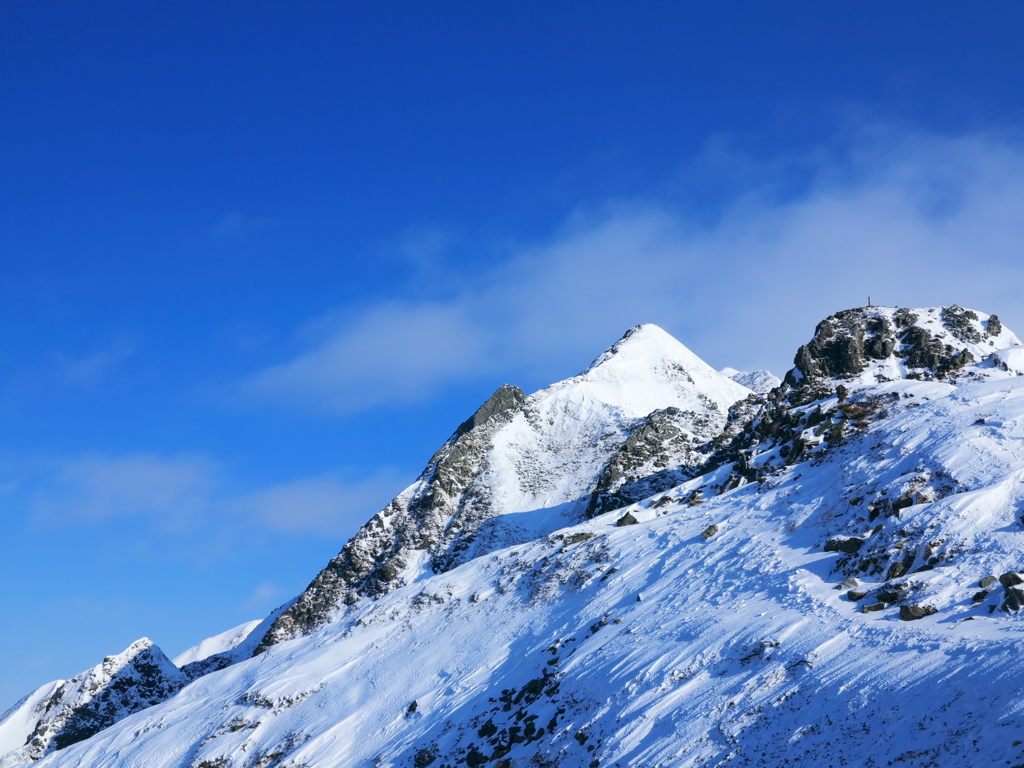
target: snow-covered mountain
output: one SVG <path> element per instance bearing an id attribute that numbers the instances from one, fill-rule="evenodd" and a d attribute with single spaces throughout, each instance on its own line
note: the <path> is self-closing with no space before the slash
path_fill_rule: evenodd
<path id="1" fill-rule="evenodd" d="M 148 638 L 142 638 L 117 655 L 106 657 L 102 663 L 69 680 L 49 683 L 26 697 L 0 719 L 0 765 L 4 768 L 37 760 L 45 754 L 63 748 L 87 738 L 133 713 L 165 700 L 183 687 L 189 680 Z"/>
<path id="2" fill-rule="evenodd" d="M 437 452 L 417 481 L 362 527 L 267 634 L 259 649 L 317 629 L 342 607 L 450 569 L 501 548 L 538 539 L 626 499 L 642 498 L 653 491 L 646 484 L 639 495 L 631 485 L 662 472 L 661 487 L 670 487 L 681 480 L 680 468 L 696 466 L 703 459 L 695 450 L 722 431 L 731 405 L 751 392 L 720 374 L 656 325 L 635 326 L 580 374 L 527 397 L 516 387 L 503 385 Z"/>
<path id="3" fill-rule="evenodd" d="M 1024 345 L 994 317 L 956 307 L 916 310 L 871 307 L 842 312 L 820 323 L 781 385 L 757 395 L 709 368 L 658 328 L 635 328 L 582 374 L 530 396 L 504 386 L 439 450 L 419 479 L 364 527 L 297 600 L 257 626 L 230 631 L 191 652 L 182 673 L 146 642 L 149 673 L 118 677 L 127 659 L 37 691 L 0 720 L 1 765 L 20 765 L 48 751 L 38 766 L 245 768 L 337 766 L 743 766 L 959 766 L 1024 764 L 1024 626 L 1024 482 Z M 53 743 L 83 703 L 136 690 L 151 678 L 163 680 L 162 695 L 89 710 L 118 713 L 77 743 Z M 31 755 L 17 740 L 50 737 Z"/>
<path id="4" fill-rule="evenodd" d="M 766 394 L 783 382 L 768 370 L 759 370 L 751 372 L 741 371 L 728 367 L 719 371 L 724 375 L 745 387 L 758 394 Z"/>

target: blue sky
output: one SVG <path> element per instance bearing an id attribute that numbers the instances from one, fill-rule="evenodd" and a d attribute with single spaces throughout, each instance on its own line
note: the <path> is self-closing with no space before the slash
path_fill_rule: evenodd
<path id="1" fill-rule="evenodd" d="M 302 588 L 357 527 L 415 476 L 452 429 L 502 382 L 534 389 L 576 373 L 633 323 L 658 322 L 714 365 L 783 370 L 821 316 L 867 301 L 915 306 L 956 302 L 999 314 L 1010 328 L 1024 329 L 1019 299 L 1024 260 L 1023 7 L 1018 3 L 579 3 L 93 2 L 6 0 L 0 6 L 0 520 L 2 526 L 0 709 L 47 680 L 71 676 L 146 634 L 170 653 L 267 611 Z"/>

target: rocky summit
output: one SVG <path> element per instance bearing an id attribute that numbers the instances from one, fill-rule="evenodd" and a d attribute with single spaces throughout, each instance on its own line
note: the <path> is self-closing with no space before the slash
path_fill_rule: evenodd
<path id="1" fill-rule="evenodd" d="M 219 768 L 534 766 L 1024 766 L 1024 670 L 1018 661 L 1024 641 L 1024 345 L 993 315 L 952 306 L 920 309 L 869 307 L 841 311 L 819 323 L 781 381 L 767 372 L 716 371 L 658 327 L 634 327 L 579 375 L 532 394 L 504 384 L 454 432 L 411 485 L 370 519 L 297 597 L 268 616 L 204 641 L 171 662 L 146 639 L 71 680 L 51 683 L 26 697 L 0 719 L 0 765 Z"/>

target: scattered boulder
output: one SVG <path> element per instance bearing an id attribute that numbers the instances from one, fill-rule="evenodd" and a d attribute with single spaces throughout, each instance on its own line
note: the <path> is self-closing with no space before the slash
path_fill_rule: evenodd
<path id="1" fill-rule="evenodd" d="M 917 620 L 933 614 L 937 613 L 937 609 L 931 606 L 909 605 L 900 606 L 899 619 L 902 621 L 908 621 Z"/>
<path id="2" fill-rule="evenodd" d="M 702 538 L 707 541 L 714 536 L 719 532 L 719 528 L 716 524 L 712 524 L 707 527 L 701 534 Z"/>
<path id="3" fill-rule="evenodd" d="M 863 613 L 875 612 L 883 610 L 887 607 L 885 603 L 881 602 L 865 605 L 861 609 Z"/>
<path id="4" fill-rule="evenodd" d="M 886 574 L 886 581 L 897 578 L 903 574 L 905 570 L 905 565 L 901 562 L 891 564 Z"/>
<path id="5" fill-rule="evenodd" d="M 1016 612 L 1024 608 L 1024 590 L 1014 587 L 1006 588 L 1006 594 L 1001 608 L 1005 612 L 1011 611 Z"/>
<path id="6" fill-rule="evenodd" d="M 853 537 L 849 538 L 835 538 L 828 540 L 824 546 L 824 551 L 829 552 L 837 551 L 849 554 L 854 554 L 858 552 L 864 543 L 863 539 Z"/>
<path id="7" fill-rule="evenodd" d="M 1024 579 L 1017 572 L 1007 572 L 999 576 L 999 581 L 1002 586 L 1007 589 L 1018 585 L 1024 583 Z"/>
<path id="8" fill-rule="evenodd" d="M 982 589 L 986 589 L 994 584 L 998 581 L 997 577 L 993 575 L 989 575 L 981 579 L 978 586 Z"/>
<path id="9" fill-rule="evenodd" d="M 852 602 L 857 602 L 864 598 L 868 593 L 865 591 L 851 589 L 847 593 L 847 598 Z"/>
<path id="10" fill-rule="evenodd" d="M 989 318 L 986 329 L 989 336 L 997 336 L 1001 333 L 1002 329 L 1001 323 L 997 315 L 992 314 Z"/>
<path id="11" fill-rule="evenodd" d="M 616 526 L 621 527 L 637 524 L 639 522 L 632 514 L 628 512 L 624 515 L 616 522 Z"/>
<path id="12" fill-rule="evenodd" d="M 856 588 L 859 584 L 858 580 L 853 577 L 847 577 L 845 580 L 835 587 L 836 590 L 848 590 Z"/>

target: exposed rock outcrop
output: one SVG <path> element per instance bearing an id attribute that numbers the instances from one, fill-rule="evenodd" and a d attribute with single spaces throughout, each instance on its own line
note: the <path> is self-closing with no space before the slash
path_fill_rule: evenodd
<path id="1" fill-rule="evenodd" d="M 19 706 L 32 708 L 21 721 L 34 725 L 22 748 L 3 760 L 12 765 L 40 759 L 47 754 L 83 740 L 129 715 L 163 701 L 185 686 L 189 679 L 147 638 L 142 638 L 121 653 L 104 659 L 102 663 L 71 679 L 51 684 L 43 697 L 27 697 Z"/>

